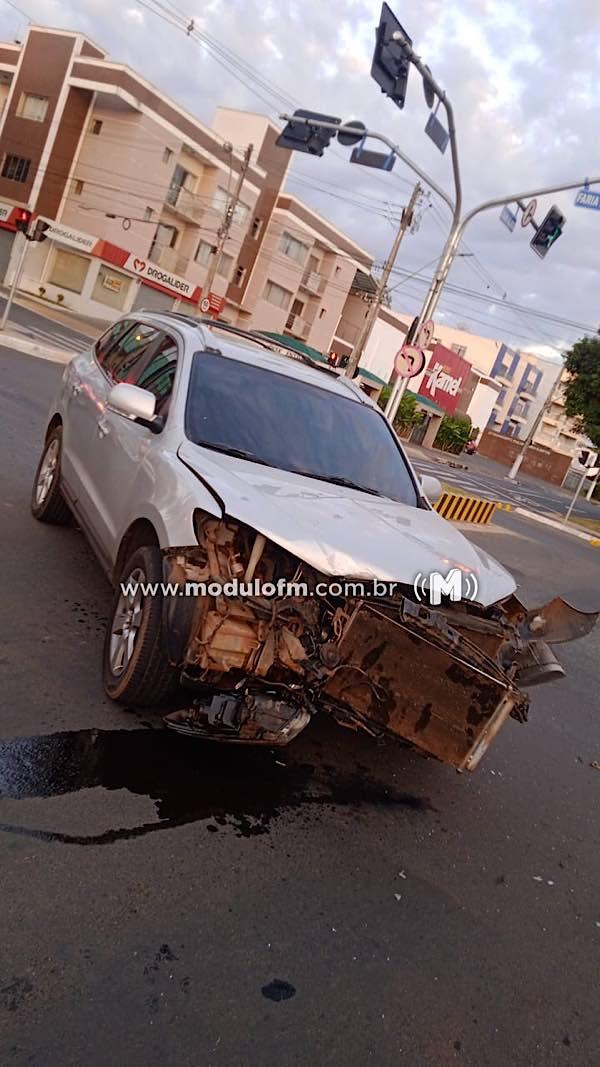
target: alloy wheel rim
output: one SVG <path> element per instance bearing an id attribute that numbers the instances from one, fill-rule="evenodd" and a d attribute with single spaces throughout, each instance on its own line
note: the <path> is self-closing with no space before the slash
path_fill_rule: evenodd
<path id="1" fill-rule="evenodd" d="M 139 584 L 145 580 L 145 576 L 141 568 L 135 568 L 121 584 L 122 590 L 112 619 L 109 649 L 109 660 L 112 673 L 116 676 L 120 676 L 127 670 L 132 658 L 143 615 L 144 598 Z M 123 592 L 123 586 L 128 590 Z"/>
<path id="2" fill-rule="evenodd" d="M 39 508 L 45 503 L 51 490 L 57 471 L 59 456 L 59 442 L 55 437 L 49 444 L 44 454 L 40 468 L 36 484 L 36 503 Z"/>

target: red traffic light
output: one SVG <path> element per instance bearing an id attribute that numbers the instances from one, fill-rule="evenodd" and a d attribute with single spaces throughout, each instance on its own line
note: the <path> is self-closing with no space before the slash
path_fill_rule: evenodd
<path id="1" fill-rule="evenodd" d="M 23 233 L 27 233 L 32 216 L 32 212 L 28 209 L 18 209 L 15 220 L 15 224 L 16 230 Z"/>

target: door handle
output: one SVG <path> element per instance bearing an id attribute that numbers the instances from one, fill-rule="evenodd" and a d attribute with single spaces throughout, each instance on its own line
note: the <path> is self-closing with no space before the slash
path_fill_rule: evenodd
<path id="1" fill-rule="evenodd" d="M 100 437 L 106 436 L 110 431 L 110 427 L 107 421 L 103 418 L 100 418 L 97 423 L 98 433 Z"/>

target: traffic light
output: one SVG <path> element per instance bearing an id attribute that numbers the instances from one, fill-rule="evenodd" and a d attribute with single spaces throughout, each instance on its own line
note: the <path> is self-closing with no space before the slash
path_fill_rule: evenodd
<path id="1" fill-rule="evenodd" d="M 40 218 L 36 222 L 32 233 L 30 236 L 30 240 L 34 242 L 42 242 L 48 239 L 46 231 L 50 228 L 50 223 L 46 222 Z"/>
<path id="2" fill-rule="evenodd" d="M 276 140 L 276 145 L 283 148 L 305 152 L 312 155 L 322 156 L 325 148 L 329 146 L 331 139 L 336 130 L 327 129 L 302 122 L 294 122 L 294 118 L 314 120 L 340 125 L 342 119 L 335 117 L 300 109 L 294 112 L 292 117 Z"/>
<path id="3" fill-rule="evenodd" d="M 28 209 L 23 208 L 18 210 L 15 220 L 15 226 L 17 231 L 26 234 L 28 230 L 32 215 L 32 212 Z"/>
<path id="4" fill-rule="evenodd" d="M 399 108 L 404 108 L 410 64 L 410 52 L 412 48 L 412 41 L 387 4 L 383 2 L 379 25 L 376 31 L 376 42 L 372 62 L 371 75 L 380 87 L 382 92 L 396 103 Z M 404 45 L 409 47 L 408 53 Z"/>
<path id="5" fill-rule="evenodd" d="M 540 225 L 530 243 L 530 246 L 540 258 L 544 258 L 549 250 L 562 233 L 566 219 L 556 205 L 553 205 Z"/>

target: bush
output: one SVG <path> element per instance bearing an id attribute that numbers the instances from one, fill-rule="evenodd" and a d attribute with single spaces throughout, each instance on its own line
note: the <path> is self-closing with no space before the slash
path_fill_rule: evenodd
<path id="1" fill-rule="evenodd" d="M 401 398 L 399 404 L 394 420 L 394 426 L 400 432 L 405 432 L 421 422 L 423 417 L 423 413 L 417 409 L 417 399 L 412 395 L 405 393 Z M 381 391 L 378 401 L 379 406 L 384 409 L 391 393 L 392 387 L 387 384 Z"/>
<path id="2" fill-rule="evenodd" d="M 472 429 L 471 419 L 467 416 L 444 416 L 434 442 L 434 447 L 455 454 L 460 454 L 471 437 Z"/>

